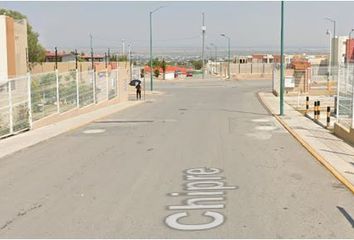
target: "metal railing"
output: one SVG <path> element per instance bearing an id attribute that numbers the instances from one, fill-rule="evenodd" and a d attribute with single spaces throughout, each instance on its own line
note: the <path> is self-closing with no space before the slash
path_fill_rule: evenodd
<path id="1" fill-rule="evenodd" d="M 335 96 L 336 102 L 335 101 L 334 106 L 336 117 L 336 121 L 346 128 L 354 128 L 354 118 L 353 114 L 354 110 L 354 64 L 343 64 L 339 66 L 330 67 L 326 66 L 313 66 L 305 71 L 299 70 L 287 69 L 285 77 L 285 92 L 290 93 L 318 96 L 324 96 L 331 97 Z M 273 92 L 279 93 L 280 89 L 280 72 L 278 68 L 274 68 L 273 79 Z M 292 82 L 292 84 L 288 84 Z"/>
<path id="2" fill-rule="evenodd" d="M 118 68 L 110 71 L 102 71 L 98 72 L 90 71 L 80 72 L 77 70 L 61 73 L 56 71 L 38 74 L 30 74 L 21 77 L 10 79 L 0 82 L 0 138 L 20 132 L 31 128 L 33 122 L 37 121 L 45 117 L 66 112 L 75 109 L 102 102 L 119 96 L 118 85 Z"/>
<path id="3" fill-rule="evenodd" d="M 354 86 L 354 65 L 350 64 L 351 65 L 344 65 L 340 66 L 338 73 L 338 88 L 337 95 L 338 93 L 337 102 L 337 106 L 338 110 L 337 115 L 337 121 L 342 125 L 347 128 L 354 128 L 353 104 L 354 100 L 354 94 L 353 90 Z"/>

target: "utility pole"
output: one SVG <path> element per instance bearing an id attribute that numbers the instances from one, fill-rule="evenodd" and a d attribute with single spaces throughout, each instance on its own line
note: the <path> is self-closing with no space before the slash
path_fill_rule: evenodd
<path id="1" fill-rule="evenodd" d="M 57 70 L 57 61 L 58 63 L 57 54 L 57 47 L 55 47 L 55 70 Z"/>
<path id="2" fill-rule="evenodd" d="M 132 68 L 131 53 L 131 44 L 129 44 L 128 47 L 128 52 L 129 62 L 130 76 L 130 80 L 132 80 Z"/>
<path id="3" fill-rule="evenodd" d="M 326 33 L 328 36 L 329 34 L 329 53 L 328 68 L 328 73 L 330 77 L 332 70 L 331 72 L 332 68 L 331 70 L 332 66 L 332 38 L 331 33 L 328 29 Z"/>
<path id="4" fill-rule="evenodd" d="M 93 55 L 94 55 L 93 51 L 92 36 L 90 33 L 90 42 L 91 56 L 91 66 L 94 71 L 94 62 Z"/>
<path id="5" fill-rule="evenodd" d="M 125 56 L 125 41 L 126 40 L 122 39 L 122 56 Z"/>
<path id="6" fill-rule="evenodd" d="M 327 17 L 324 19 L 327 20 L 333 23 L 333 38 L 336 38 L 336 21 L 334 19 Z"/>
<path id="7" fill-rule="evenodd" d="M 231 79 L 230 70 L 231 55 L 230 44 L 230 37 L 229 37 L 225 34 L 221 34 L 221 36 L 226 38 L 228 42 L 228 79 Z"/>
<path id="8" fill-rule="evenodd" d="M 152 39 L 153 41 L 152 32 L 152 14 L 165 6 L 160 6 L 154 10 L 149 12 L 150 29 L 150 87 L 152 92 L 153 90 L 153 66 L 152 61 L 153 56 L 152 49 Z"/>
<path id="9" fill-rule="evenodd" d="M 110 52 L 110 48 L 108 48 L 108 61 L 110 65 L 110 57 L 111 59 L 110 55 L 111 56 Z"/>
<path id="10" fill-rule="evenodd" d="M 283 116 L 284 114 L 284 62 L 283 64 L 284 60 L 284 1 L 281 1 L 281 53 L 280 75 L 280 115 Z"/>
<path id="11" fill-rule="evenodd" d="M 78 56 L 77 49 L 75 49 L 75 68 L 77 71 L 78 67 Z"/>
<path id="12" fill-rule="evenodd" d="M 149 13 L 150 21 L 150 89 L 152 93 L 153 89 L 153 69 L 152 56 L 153 58 L 152 53 L 152 13 L 154 12 L 150 11 Z"/>
<path id="13" fill-rule="evenodd" d="M 204 58 L 205 36 L 206 29 L 205 22 L 205 15 L 203 11 L 202 16 L 202 77 L 204 80 L 205 69 L 205 65 L 204 61 L 205 62 Z"/>
<path id="14" fill-rule="evenodd" d="M 30 70 L 29 57 L 28 48 L 26 48 L 26 60 L 27 72 L 30 72 Z"/>
<path id="15" fill-rule="evenodd" d="M 215 48 L 215 62 L 217 62 L 217 45 L 216 45 L 213 43 L 209 44 Z"/>

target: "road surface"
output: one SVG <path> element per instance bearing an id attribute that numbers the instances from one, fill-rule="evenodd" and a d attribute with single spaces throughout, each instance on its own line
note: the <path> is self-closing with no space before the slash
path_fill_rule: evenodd
<path id="1" fill-rule="evenodd" d="M 4 158 L 0 159 L 0 238 L 256 238 L 354 238 L 354 196 L 323 167 L 286 131 L 267 112 L 257 99 L 256 92 L 262 89 L 270 89 L 271 82 L 265 81 L 226 81 L 209 79 L 156 84 L 157 90 L 164 91 L 163 95 L 152 95 L 146 103 L 117 113 Z"/>

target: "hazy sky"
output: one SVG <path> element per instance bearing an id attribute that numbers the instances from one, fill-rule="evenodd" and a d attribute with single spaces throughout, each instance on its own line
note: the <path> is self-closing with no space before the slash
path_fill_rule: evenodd
<path id="1" fill-rule="evenodd" d="M 93 35 L 94 48 L 121 48 L 121 40 L 125 39 L 126 44 L 133 43 L 135 49 L 141 51 L 148 50 L 149 42 L 149 11 L 162 5 L 167 6 L 153 14 L 154 48 L 161 50 L 177 49 L 194 50 L 201 47 L 201 34 L 202 12 L 205 12 L 205 22 L 207 27 L 206 40 L 207 45 L 214 42 L 221 50 L 226 48 L 226 40 L 220 37 L 220 33 L 227 33 L 231 38 L 232 49 L 243 48 L 278 48 L 280 32 L 280 2 L 0 2 L 0 7 L 19 11 L 26 15 L 33 27 L 40 35 L 40 40 L 47 48 L 76 48 L 81 49 L 89 47 L 89 33 Z M 331 17 L 337 20 L 337 35 L 347 35 L 354 26 L 354 19 L 353 14 L 354 2 L 285 2 L 285 47 L 290 48 L 324 48 L 328 46 L 329 40 L 325 33 L 327 29 L 333 30 L 332 24 L 323 18 Z"/>

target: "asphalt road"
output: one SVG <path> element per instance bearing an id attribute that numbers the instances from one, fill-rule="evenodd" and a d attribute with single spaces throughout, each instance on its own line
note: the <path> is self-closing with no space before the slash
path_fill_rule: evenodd
<path id="1" fill-rule="evenodd" d="M 308 153 L 304 148 L 271 117 L 257 99 L 256 92 L 261 89 L 270 89 L 271 82 L 264 81 L 239 81 L 227 82 L 220 80 L 195 81 L 157 84 L 157 88 L 165 94 L 150 97 L 146 103 L 117 113 L 83 127 L 23 150 L 0 160 L 0 238 L 209 238 L 354 238 L 354 196 Z"/>

